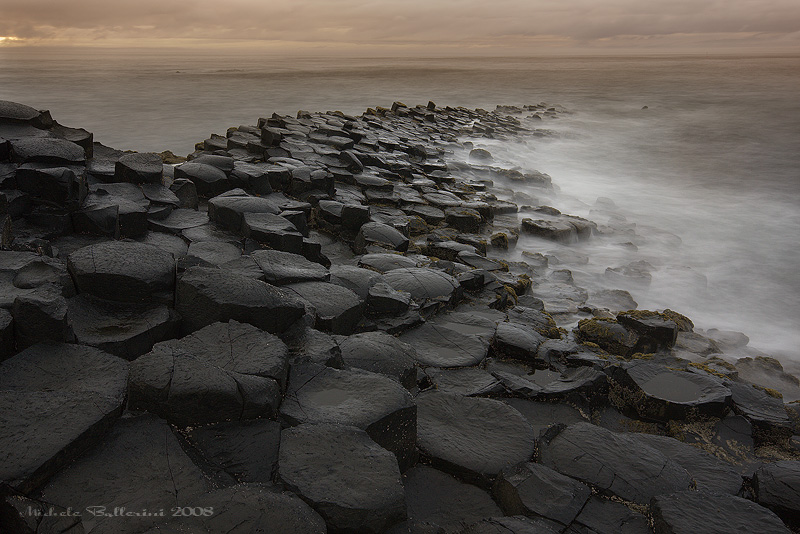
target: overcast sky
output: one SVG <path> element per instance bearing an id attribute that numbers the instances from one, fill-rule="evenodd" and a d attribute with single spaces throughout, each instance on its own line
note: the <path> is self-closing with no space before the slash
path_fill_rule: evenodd
<path id="1" fill-rule="evenodd" d="M 800 0 L 132 0 L 0 0 L 0 38 L 3 45 L 70 44 L 105 46 L 227 45 L 300 52 L 463 53 L 513 53 L 526 54 L 579 50 L 704 51 L 736 50 L 800 52 Z"/>

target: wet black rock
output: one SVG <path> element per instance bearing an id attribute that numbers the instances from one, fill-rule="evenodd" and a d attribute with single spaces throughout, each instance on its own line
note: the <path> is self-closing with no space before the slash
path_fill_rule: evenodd
<path id="1" fill-rule="evenodd" d="M 387 272 L 384 276 L 385 281 L 394 289 L 408 292 L 417 303 L 421 305 L 428 303 L 454 304 L 460 300 L 462 293 L 460 285 L 456 279 L 446 273 L 429 269 L 419 268 L 398 268 Z"/>
<path id="2" fill-rule="evenodd" d="M 123 520 L 111 513 L 117 507 L 130 511 L 154 511 L 196 506 L 199 498 L 211 489 L 209 482 L 184 452 L 168 424 L 162 420 L 150 415 L 119 419 L 100 445 L 93 448 L 50 480 L 42 491 L 42 496 L 45 501 L 67 508 L 84 511 L 87 507 L 104 506 L 105 514 L 83 514 L 84 527 L 91 532 L 139 533 L 165 520 L 158 515 L 126 516 Z"/>
<path id="3" fill-rule="evenodd" d="M 401 469 L 405 469 L 413 463 L 417 433 L 417 409 L 409 393 L 396 381 L 382 375 L 360 370 L 338 370 L 317 365 L 300 366 L 295 364 L 292 369 L 285 399 L 281 407 L 281 417 L 290 424 L 313 423 L 328 423 L 354 426 L 366 431 L 374 441 L 397 456 Z"/>
<path id="4" fill-rule="evenodd" d="M 192 266 L 219 267 L 240 259 L 242 255 L 241 246 L 230 243 L 218 241 L 197 241 L 191 243 L 188 248 L 186 256 L 179 262 L 178 266 L 179 270 Z"/>
<path id="5" fill-rule="evenodd" d="M 244 220 L 246 214 L 268 214 L 277 215 L 281 211 L 277 202 L 265 197 L 252 196 L 239 189 L 233 189 L 208 200 L 208 218 L 225 229 L 235 232 L 240 232 L 245 229 Z"/>
<path id="6" fill-rule="evenodd" d="M 95 347 L 128 360 L 132 360 L 150 351 L 155 343 L 175 337 L 178 333 L 179 319 L 176 313 L 165 305 L 145 303 L 123 303 L 101 299 L 88 295 L 80 295 L 67 300 L 68 312 L 73 332 L 78 343 Z"/>
<path id="7" fill-rule="evenodd" d="M 416 350 L 411 346 L 384 332 L 364 332 L 366 333 L 355 334 L 343 339 L 339 343 L 344 363 L 348 367 L 365 370 L 384 375 L 396 380 L 409 390 L 416 385 Z"/>
<path id="8" fill-rule="evenodd" d="M 676 342 L 679 329 L 677 324 L 668 317 L 660 313 L 641 310 L 642 311 L 632 311 L 621 313 L 617 315 L 617 321 L 635 331 L 643 338 L 649 338 L 657 348 L 667 348 L 673 346 Z"/>
<path id="9" fill-rule="evenodd" d="M 325 282 L 302 282 L 285 286 L 287 291 L 291 292 L 314 308 L 316 319 L 315 325 L 318 329 L 328 331 L 335 334 L 346 335 L 354 333 L 356 327 L 362 316 L 363 306 L 357 295 L 348 289 L 341 286 Z"/>
<path id="10" fill-rule="evenodd" d="M 463 525 L 491 517 L 499 517 L 503 513 L 487 492 L 473 485 L 464 483 L 449 475 L 433 468 L 421 465 L 411 469 L 404 474 L 403 479 L 409 520 L 421 525 L 429 525 L 432 532 L 456 533 L 460 531 Z"/>
<path id="11" fill-rule="evenodd" d="M 400 339 L 404 342 L 414 346 L 417 352 L 416 359 L 421 365 L 445 368 L 462 367 L 471 367 L 479 364 L 487 357 L 489 346 L 489 341 L 483 337 L 473 334 L 464 334 L 446 326 L 428 323 L 400 335 Z"/>
<path id="12" fill-rule="evenodd" d="M 782 399 L 778 394 L 750 384 L 726 380 L 725 384 L 731 391 L 734 412 L 747 418 L 754 427 L 755 437 L 762 442 L 778 443 L 788 438 L 791 433 L 791 424 Z"/>
<path id="13" fill-rule="evenodd" d="M 301 499 L 290 492 L 281 492 L 275 486 L 260 484 L 240 484 L 233 486 L 219 489 L 195 498 L 188 510 L 214 511 L 208 515 L 189 515 L 175 518 L 146 531 L 142 534 L 177 534 L 189 531 L 199 534 L 213 534 L 229 531 L 233 527 L 244 532 L 268 532 L 272 534 L 325 534 L 327 530 L 324 519 Z"/>
<path id="14" fill-rule="evenodd" d="M 656 449 L 685 469 L 695 481 L 698 490 L 702 490 L 737 495 L 741 489 L 743 481 L 741 476 L 732 465 L 720 459 L 704 450 L 682 442 L 674 438 L 649 434 L 639 434 L 635 436 L 640 442 Z"/>
<path id="15" fill-rule="evenodd" d="M 620 324 L 613 318 L 594 318 L 579 321 L 575 334 L 577 340 L 584 343 L 594 343 L 610 353 L 626 357 L 630 356 L 638 352 L 639 335 Z"/>
<path id="16" fill-rule="evenodd" d="M 283 332 L 305 313 L 305 306 L 295 295 L 263 282 L 227 271 L 212 268 L 192 267 L 185 272 L 178 282 L 177 287 L 176 309 L 182 318 L 182 328 L 184 332 L 191 332 L 218 321 L 236 320 L 249 323 L 268 332 L 277 333 Z"/>
<path id="17" fill-rule="evenodd" d="M 609 370 L 610 376 L 629 392 L 624 399 L 626 408 L 643 418 L 663 421 L 685 419 L 691 415 L 699 414 L 722 417 L 729 411 L 731 404 L 731 390 L 715 378 L 687 371 L 673 369 L 659 364 L 645 361 L 639 361 L 624 365 L 621 365 Z"/>
<path id="18" fill-rule="evenodd" d="M 12 161 L 19 164 L 32 163 L 44 163 L 54 165 L 70 165 L 83 164 L 86 159 L 84 149 L 75 143 L 62 139 L 34 137 L 14 139 L 9 141 L 10 147 L 10 156 Z"/>
<path id="19" fill-rule="evenodd" d="M 171 295 L 175 286 L 175 261 L 171 254 L 149 245 L 136 242 L 112 241 L 82 248 L 69 255 L 67 265 L 79 292 L 110 300 L 129 302 L 139 302 L 157 299 L 172 301 Z M 134 263 L 130 258 L 137 258 Z"/>
<path id="20" fill-rule="evenodd" d="M 410 294 L 402 291 L 397 291 L 393 289 L 385 282 L 377 282 L 369 288 L 366 300 L 366 313 L 370 315 L 390 315 L 394 316 L 404 314 L 412 303 L 412 299 Z"/>
<path id="21" fill-rule="evenodd" d="M 355 239 L 353 247 L 357 254 L 364 254 L 370 246 L 374 245 L 396 251 L 404 252 L 408 249 L 409 243 L 409 239 L 393 227 L 382 223 L 374 222 L 369 222 L 362 225 L 359 229 Z"/>
<path id="22" fill-rule="evenodd" d="M 302 282 L 317 281 L 328 281 L 331 273 L 324 267 L 317 263 L 309 261 L 304 257 L 293 253 L 276 250 L 260 250 L 252 253 L 251 256 L 262 271 L 266 282 L 278 286 Z"/>
<path id="23" fill-rule="evenodd" d="M 69 322 L 67 301 L 62 295 L 61 288 L 52 284 L 48 284 L 29 293 L 17 296 L 14 300 L 11 309 L 13 318 L 15 343 L 18 349 L 23 349 L 42 341 L 65 342 L 72 342 L 74 336 Z"/>
<path id="24" fill-rule="evenodd" d="M 575 480 L 561 474 L 543 465 L 535 463 L 526 463 L 504 469 L 498 477 L 493 489 L 493 493 L 506 515 L 541 516 L 558 522 L 565 526 L 569 525 L 581 511 L 592 492 L 589 487 Z"/>
<path id="25" fill-rule="evenodd" d="M 537 352 L 539 347 L 545 338 L 533 329 L 522 325 L 509 322 L 502 322 L 497 325 L 497 329 L 492 340 L 492 351 L 495 356 L 503 358 L 510 358 L 533 362 L 536 358 Z"/>
<path id="26" fill-rule="evenodd" d="M 115 170 L 115 180 L 121 182 L 160 184 L 162 181 L 163 163 L 159 155 L 154 153 L 132 153 L 123 155 L 116 163 Z"/>
<path id="27" fill-rule="evenodd" d="M 520 413 L 500 401 L 438 392 L 424 392 L 417 397 L 418 415 L 418 444 L 422 454 L 430 458 L 434 466 L 477 484 L 487 485 L 503 468 L 531 460 L 535 446 L 535 437 L 531 426 Z"/>
<path id="28" fill-rule="evenodd" d="M 208 164 L 195 162 L 188 162 L 175 167 L 175 179 L 187 179 L 193 182 L 195 186 L 196 192 L 199 197 L 209 198 L 224 192 L 230 188 L 228 177 L 225 172 L 214 166 Z"/>
<path id="29" fill-rule="evenodd" d="M 503 393 L 505 390 L 499 380 L 490 373 L 483 369 L 470 367 L 449 369 L 441 369 L 433 367 L 429 367 L 424 370 L 427 377 L 438 391 L 446 393 L 454 393 L 466 396 L 487 396 Z"/>
<path id="30" fill-rule="evenodd" d="M 727 534 L 733 532 L 757 532 L 765 534 L 789 534 L 788 530 L 777 516 L 765 508 L 745 499 L 725 494 L 718 494 L 702 491 L 683 491 L 664 495 L 660 495 L 652 499 L 651 508 L 655 534 L 686 534 L 702 532 L 712 534 Z"/>
<path id="31" fill-rule="evenodd" d="M 14 354 L 15 350 L 14 330 L 13 317 L 9 311 L 4 309 L 0 309 L 0 362 Z"/>
<path id="32" fill-rule="evenodd" d="M 181 209 L 173 210 L 165 219 L 148 219 L 148 227 L 153 231 L 178 235 L 182 235 L 184 231 L 194 228 L 200 227 L 209 223 L 208 217 L 206 213 L 196 211 L 192 209 Z"/>
<path id="33" fill-rule="evenodd" d="M 652 532 L 646 515 L 635 512 L 623 504 L 598 497 L 591 496 L 570 528 L 566 531 L 570 534 L 648 534 Z"/>
<path id="34" fill-rule="evenodd" d="M 23 493 L 29 493 L 38 488 L 60 469 L 76 458 L 89 447 L 99 442 L 106 431 L 121 414 L 126 393 L 128 365 L 125 361 L 93 348 L 75 345 L 40 343 L 17 354 L 0 365 L 0 447 L 4 451 L 4 460 L 0 469 L 0 480 Z"/>
<path id="35" fill-rule="evenodd" d="M 288 488 L 303 498 L 323 517 L 332 532 L 350 532 L 381 533 L 394 524 L 406 519 L 406 503 L 396 459 L 393 455 L 373 442 L 364 431 L 352 426 L 327 424 L 305 424 L 282 431 L 278 476 Z"/>
<path id="36" fill-rule="evenodd" d="M 180 426 L 274 416 L 281 400 L 281 387 L 285 382 L 288 364 L 288 349 L 278 338 L 251 325 L 232 322 L 212 324 L 184 338 L 156 344 L 151 352 L 135 360 L 131 368 L 128 406 L 133 410 L 145 410 L 159 415 Z"/>
<path id="37" fill-rule="evenodd" d="M 652 497 L 664 493 L 689 489 L 692 485 L 692 479 L 687 471 L 655 449 L 641 443 L 631 436 L 615 433 L 588 423 L 576 423 L 565 428 L 542 443 L 539 452 L 539 461 L 546 466 L 595 487 L 603 494 L 611 495 L 640 504 L 647 504 Z M 638 451 L 632 456 L 629 451 Z"/>
<path id="38" fill-rule="evenodd" d="M 279 215 L 264 213 L 245 213 L 242 231 L 243 235 L 273 249 L 298 254 L 303 253 L 303 234 L 299 232 L 293 223 Z"/>
<path id="39" fill-rule="evenodd" d="M 277 468 L 281 429 L 280 422 L 262 419 L 226 422 L 193 428 L 188 434 L 188 439 L 198 450 L 205 461 L 216 468 L 223 470 L 239 482 L 253 482 L 268 483 L 272 481 Z"/>
<path id="40" fill-rule="evenodd" d="M 764 464 L 756 471 L 753 477 L 753 485 L 756 502 L 774 511 L 789 524 L 796 527 L 800 524 L 800 461 L 779 461 L 777 462 Z"/>

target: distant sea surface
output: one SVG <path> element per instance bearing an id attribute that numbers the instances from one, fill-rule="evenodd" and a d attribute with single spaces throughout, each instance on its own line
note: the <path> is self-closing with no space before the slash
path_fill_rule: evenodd
<path id="1" fill-rule="evenodd" d="M 495 105 L 559 104 L 572 113 L 541 123 L 554 137 L 524 142 L 476 142 L 493 153 L 498 163 L 548 173 L 561 192 L 547 202 L 566 212 L 593 218 L 609 215 L 596 203 L 598 196 L 613 199 L 615 221 L 622 217 L 648 238 L 635 249 L 603 241 L 572 248 L 568 254 L 543 243 L 524 243 L 525 247 L 562 256 L 561 265 L 574 271 L 576 280 L 592 287 L 615 287 L 604 275 L 605 269 L 643 260 L 653 265 L 651 286 L 630 289 L 641 308 L 671 308 L 692 317 L 698 327 L 740 331 L 750 336 L 750 346 L 796 370 L 800 361 L 800 57 L 673 56 L 419 59 L 413 58 L 284 58 L 232 53 L 0 48 L 0 98 L 50 110 L 60 123 L 93 131 L 95 140 L 116 148 L 189 154 L 197 141 L 276 112 L 293 115 L 299 110 L 362 113 L 367 107 L 388 106 L 394 101 L 494 109 Z"/>

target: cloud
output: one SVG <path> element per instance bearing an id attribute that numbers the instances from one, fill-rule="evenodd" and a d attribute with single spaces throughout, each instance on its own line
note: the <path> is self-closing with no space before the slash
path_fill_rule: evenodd
<path id="1" fill-rule="evenodd" d="M 800 31 L 800 4 L 795 0 L 495 0 L 405 0 L 228 0 L 114 0 L 5 0 L 0 21 L 0 35 L 13 36 L 33 42 L 68 42 L 124 40 L 144 42 L 167 39 L 258 41 L 269 43 L 300 43 L 305 45 L 350 46 L 529 47 L 544 44 L 594 46 L 612 41 L 629 42 L 632 36 L 655 36 L 678 43 L 686 36 L 719 36 L 729 42 L 732 34 L 763 34 L 778 42 L 786 41 L 785 36 Z"/>

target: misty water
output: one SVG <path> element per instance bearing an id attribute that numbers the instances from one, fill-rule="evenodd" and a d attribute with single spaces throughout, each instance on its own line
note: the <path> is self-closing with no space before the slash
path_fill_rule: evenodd
<path id="1" fill-rule="evenodd" d="M 557 189 L 556 195 L 542 195 L 540 191 L 509 191 L 520 204 L 542 202 L 569 213 L 630 231 L 630 240 L 600 237 L 567 247 L 528 238 L 521 239 L 511 258 L 523 260 L 522 250 L 549 254 L 559 266 L 573 271 L 576 283 L 590 289 L 622 287 L 629 290 L 642 309 L 672 309 L 689 316 L 699 328 L 741 331 L 751 338 L 750 347 L 778 358 L 796 370 L 800 364 L 800 287 L 798 239 L 800 226 L 800 57 L 595 57 L 418 59 L 414 58 L 281 58 L 220 51 L 159 52 L 0 49 L 0 98 L 49 109 L 60 123 L 94 131 L 95 140 L 122 150 L 192 152 L 194 144 L 233 125 L 252 124 L 273 112 L 294 115 L 298 109 L 359 114 L 367 108 L 398 101 L 492 109 L 498 104 L 558 104 L 569 112 L 536 124 L 553 132 L 553 136 L 512 141 L 478 140 L 475 145 L 491 151 L 497 164 L 548 173 Z M 607 269 L 639 261 L 650 264 L 651 283 L 627 287 L 605 274 Z M 466 159 L 466 152 L 455 152 L 454 159 Z"/>

